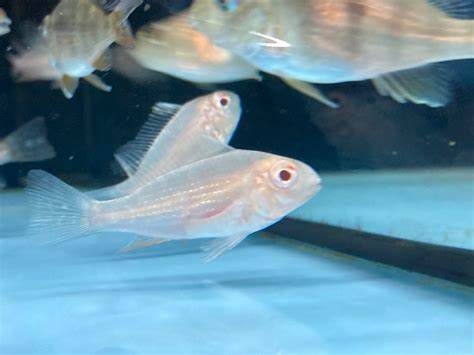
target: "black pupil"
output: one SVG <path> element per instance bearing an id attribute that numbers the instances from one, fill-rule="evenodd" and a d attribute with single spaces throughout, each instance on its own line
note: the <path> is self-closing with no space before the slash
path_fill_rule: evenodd
<path id="1" fill-rule="evenodd" d="M 282 181 L 287 182 L 291 179 L 292 175 L 288 170 L 281 170 L 279 173 L 279 177 Z"/>
<path id="2" fill-rule="evenodd" d="M 227 106 L 229 101 L 228 100 L 227 98 L 221 98 L 220 100 L 220 104 L 223 106 Z"/>

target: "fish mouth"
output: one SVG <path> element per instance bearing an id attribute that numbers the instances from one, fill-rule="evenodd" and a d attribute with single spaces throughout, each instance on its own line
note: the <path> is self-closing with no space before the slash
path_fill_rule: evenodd
<path id="1" fill-rule="evenodd" d="M 12 23 L 10 19 L 7 18 L 5 19 L 0 20 L 0 35 L 2 35 L 10 32 L 10 27 L 11 23 Z"/>

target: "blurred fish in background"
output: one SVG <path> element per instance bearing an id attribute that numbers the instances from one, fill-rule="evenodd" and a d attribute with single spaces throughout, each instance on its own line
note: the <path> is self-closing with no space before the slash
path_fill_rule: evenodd
<path id="1" fill-rule="evenodd" d="M 0 165 L 4 165 L 8 163 L 19 162 L 27 162 L 40 161 L 54 158 L 56 154 L 54 149 L 48 141 L 44 118 L 38 117 L 25 124 L 6 137 L 0 140 Z"/>
<path id="2" fill-rule="evenodd" d="M 445 106 L 452 98 L 449 72 L 436 62 L 474 58 L 473 20 L 467 19 L 474 15 L 474 3 L 470 0 L 298 0 L 195 0 L 190 10 L 190 17 L 193 26 L 210 37 L 214 43 L 240 56 L 261 70 L 280 77 L 295 88 L 332 106 L 338 105 L 327 99 L 308 83 L 333 83 L 371 79 L 380 94 L 390 96 L 400 103 L 411 102 L 436 107 Z"/>
<path id="3" fill-rule="evenodd" d="M 61 0 L 52 13 L 45 18 L 41 27 L 41 36 L 39 40 L 45 46 L 50 63 L 62 75 L 60 86 L 65 96 L 70 99 L 74 94 L 78 86 L 79 78 L 83 78 L 101 90 L 110 91 L 111 87 L 103 83 L 101 79 L 92 72 L 96 70 L 107 71 L 112 67 L 111 58 L 108 47 L 114 42 L 133 48 L 134 40 L 126 18 L 141 4 L 143 0 L 122 0 L 109 15 L 93 0 Z"/>
<path id="4" fill-rule="evenodd" d="M 213 44 L 207 36 L 196 30 L 190 25 L 187 12 L 183 12 L 177 15 L 172 16 L 160 21 L 149 23 L 139 29 L 136 35 L 136 47 L 127 50 L 128 54 L 132 56 L 136 62 L 145 68 L 170 75 L 181 79 L 197 83 L 220 83 L 251 79 L 259 80 L 258 70 L 241 58 L 224 49 Z M 127 69 L 120 66 L 115 67 L 119 72 L 127 73 Z M 117 49 L 123 51 L 125 49 Z"/>
<path id="5" fill-rule="evenodd" d="M 130 178 L 114 186 L 90 192 L 89 194 L 97 199 L 104 200 L 125 196 L 152 182 L 159 177 L 177 168 L 217 154 L 226 149 L 226 145 L 230 140 L 239 122 L 241 111 L 239 96 L 230 92 L 221 91 L 197 98 L 181 106 L 172 104 L 158 103 L 154 106 L 149 119 L 144 125 L 135 139 L 118 150 L 115 157 Z M 222 144 L 208 144 L 211 140 Z"/>
<path id="6" fill-rule="evenodd" d="M 12 22 L 11 21 L 5 12 L 1 7 L 0 10 L 0 36 L 6 34 L 10 32 L 10 26 Z"/>

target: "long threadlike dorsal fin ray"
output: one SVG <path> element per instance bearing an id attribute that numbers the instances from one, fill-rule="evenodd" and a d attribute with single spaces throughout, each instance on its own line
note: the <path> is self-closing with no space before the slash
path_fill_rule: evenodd
<path id="1" fill-rule="evenodd" d="M 117 150 L 117 151 L 114 155 L 115 158 L 129 177 L 135 174 L 143 158 L 159 137 L 161 133 L 171 120 L 183 106 L 170 103 L 159 102 L 154 105 L 148 118 L 148 119 L 140 130 L 135 139 L 134 139 Z"/>

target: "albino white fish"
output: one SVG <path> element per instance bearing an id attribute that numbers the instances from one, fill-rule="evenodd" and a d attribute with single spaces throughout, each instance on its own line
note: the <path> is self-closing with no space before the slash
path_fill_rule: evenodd
<path id="1" fill-rule="evenodd" d="M 44 118 L 38 117 L 28 122 L 6 137 L 0 140 L 0 165 L 15 162 L 27 162 L 40 161 L 54 158 L 56 154 L 54 149 L 47 140 L 46 129 L 44 122 Z"/>
<path id="2" fill-rule="evenodd" d="M 204 238 L 217 238 L 209 247 L 207 259 L 211 260 L 235 246 L 247 236 L 276 222 L 311 198 L 320 188 L 320 179 L 313 169 L 303 163 L 288 158 L 260 152 L 229 149 L 228 152 L 187 165 L 161 177 L 130 195 L 109 201 L 97 201 L 81 193 L 48 173 L 36 170 L 29 173 L 26 192 L 33 209 L 33 216 L 30 225 L 31 233 L 51 241 L 61 241 L 96 232 L 109 231 L 133 233 L 163 241 L 170 240 Z"/>
<path id="3" fill-rule="evenodd" d="M 11 21 L 5 12 L 1 7 L 0 10 L 0 36 L 6 34 L 10 32 L 10 26 L 12 22 Z"/>
<path id="4" fill-rule="evenodd" d="M 225 91 L 220 91 L 197 98 L 181 106 L 177 105 L 159 103 L 154 106 L 150 117 L 135 139 L 120 149 L 115 156 L 128 175 L 128 179 L 114 186 L 90 192 L 90 195 L 98 199 L 110 199 L 128 195 L 159 177 L 177 168 L 201 159 L 217 154 L 226 148 L 225 144 L 229 142 L 238 124 L 241 113 L 240 99 L 236 94 Z M 221 143 L 221 144 L 207 144 L 209 140 Z"/>
<path id="5" fill-rule="evenodd" d="M 58 71 L 62 74 L 61 83 L 61 88 L 66 98 L 72 98 L 78 86 L 79 78 L 83 78 L 100 89 L 107 91 L 112 90 L 99 77 L 93 74 L 96 69 L 104 71 L 111 69 L 111 57 L 107 50 L 110 45 L 114 42 L 127 46 L 134 46 L 134 40 L 126 18 L 141 4 L 143 0 L 122 0 L 111 14 L 106 14 L 102 8 L 93 0 L 61 0 L 52 13 L 45 18 L 41 27 L 42 39 L 46 47 L 50 63 Z"/>
<path id="6" fill-rule="evenodd" d="M 193 26 L 210 37 L 215 44 L 236 54 L 261 70 L 279 76 L 298 89 L 331 105 L 336 106 L 312 88 L 308 83 L 334 83 L 372 79 L 378 91 L 402 103 L 409 101 L 434 107 L 442 106 L 448 103 L 452 95 L 449 85 L 449 75 L 437 65 L 428 65 L 436 62 L 460 59 L 474 58 L 474 20 L 462 19 L 474 11 L 474 2 L 469 0 L 195 0 L 190 10 L 190 17 Z"/>
<path id="7" fill-rule="evenodd" d="M 250 79 L 260 79 L 256 68 L 230 52 L 213 44 L 208 37 L 194 29 L 189 23 L 188 14 L 184 12 L 157 22 L 153 22 L 142 27 L 136 34 L 136 46 L 132 49 L 126 50 L 134 59 L 145 68 L 170 75 L 181 79 L 197 83 L 219 83 Z"/>

